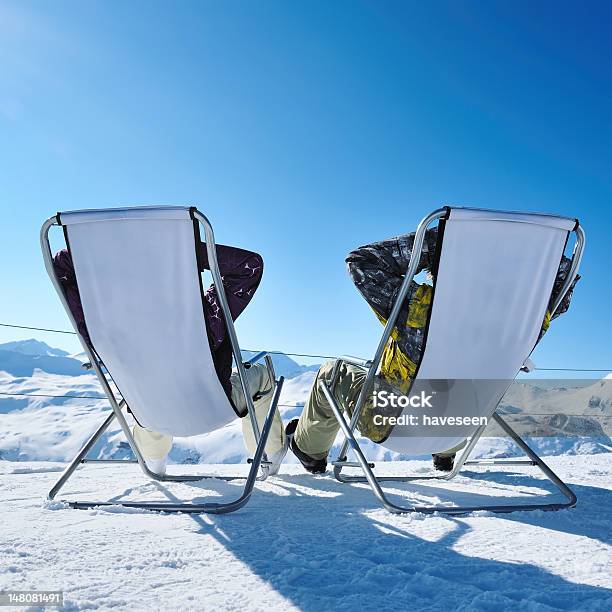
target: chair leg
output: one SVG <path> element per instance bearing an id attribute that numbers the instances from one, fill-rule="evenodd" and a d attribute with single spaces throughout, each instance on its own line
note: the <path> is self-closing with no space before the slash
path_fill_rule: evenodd
<path id="1" fill-rule="evenodd" d="M 568 500 L 568 502 L 559 506 L 559 508 L 576 506 L 577 498 L 575 494 L 528 445 L 510 426 L 499 414 L 494 413 L 493 418 L 515 442 L 528 457 L 533 462 L 534 462 L 547 477 L 564 495 Z"/>
<path id="2" fill-rule="evenodd" d="M 486 511 L 500 513 L 529 510 L 555 510 L 572 507 L 576 504 L 576 496 L 571 490 L 542 460 L 498 414 L 494 413 L 493 417 L 496 421 L 527 455 L 533 464 L 537 465 L 547 477 L 567 499 L 567 502 L 545 503 L 468 506 L 403 506 L 391 503 L 379 484 L 379 480 L 374 473 L 351 429 L 330 390 L 323 380 L 320 385 L 345 436 L 349 446 L 355 453 L 359 464 L 365 474 L 365 478 L 360 478 L 360 482 L 367 481 L 376 497 L 389 512 L 398 514 L 405 513 L 420 513 L 431 514 L 436 512 L 451 515 L 463 514 L 478 511 Z M 447 479 L 453 477 L 460 468 L 475 445 L 482 431 L 478 430 L 462 454 L 461 460 Z M 428 479 L 421 477 L 394 477 L 394 480 L 410 481 Z M 357 481 L 354 477 L 353 482 Z"/>
<path id="3" fill-rule="evenodd" d="M 68 479 L 82 462 L 83 462 L 86 456 L 98 440 L 107 429 L 112 421 L 115 417 L 114 411 L 112 411 L 105 419 L 101 425 L 87 441 L 72 461 L 63 472 L 48 494 L 48 499 L 52 501 Z"/>
<path id="4" fill-rule="evenodd" d="M 170 513 L 210 513 L 217 514 L 233 512 L 243 507 L 248 501 L 253 490 L 268 438 L 273 422 L 283 384 L 284 378 L 280 377 L 276 382 L 274 395 L 261 434 L 260 438 L 246 481 L 242 494 L 236 499 L 229 502 L 210 502 L 201 504 L 162 502 L 137 502 L 81 501 L 65 501 L 70 507 L 78 509 L 86 509 L 101 506 L 118 506 Z M 88 442 L 67 469 L 60 486 L 64 484 L 91 446 Z M 189 480 L 208 478 L 219 478 L 214 476 L 189 476 Z M 112 419 L 113 413 L 103 425 L 105 430 Z M 54 496 L 59 488 L 56 484 L 54 488 Z M 240 477 L 224 478 L 224 480 L 236 479 Z M 95 433 L 99 436 L 103 430 Z M 179 477 L 172 477 L 173 481 Z"/>
<path id="5" fill-rule="evenodd" d="M 448 481 L 453 479 L 467 462 L 467 459 L 480 438 L 487 425 L 482 425 L 474 434 L 455 462 L 453 468 L 450 472 L 437 474 L 433 474 L 426 476 L 377 476 L 378 482 L 409 482 L 419 480 L 441 480 Z M 340 460 L 334 462 L 334 475 L 337 480 L 344 483 L 359 482 L 365 482 L 366 480 L 363 476 L 343 475 L 342 472 L 343 465 L 348 467 L 347 462 Z M 375 464 L 369 463 L 370 467 L 373 468 Z M 530 460 L 529 464 L 534 465 Z M 360 467 L 351 465 L 350 467 Z"/>

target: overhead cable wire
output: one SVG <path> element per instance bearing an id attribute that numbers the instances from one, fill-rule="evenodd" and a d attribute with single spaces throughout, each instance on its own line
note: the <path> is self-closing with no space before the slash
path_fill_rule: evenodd
<path id="1" fill-rule="evenodd" d="M 4 323 L 0 323 L 1 327 L 39 331 L 72 335 L 77 335 L 74 331 L 61 330 L 55 329 L 20 325 Z M 533 370 L 540 371 L 557 371 L 580 372 L 612 372 L 612 368 L 558 368 L 536 367 Z M 283 351 L 273 351 L 271 350 L 266 352 L 273 355 L 282 355 L 300 357 L 323 359 L 337 359 L 339 356 L 298 353 L 294 353 Z M 245 349 L 240 349 L 244 352 L 257 353 L 261 350 Z"/>

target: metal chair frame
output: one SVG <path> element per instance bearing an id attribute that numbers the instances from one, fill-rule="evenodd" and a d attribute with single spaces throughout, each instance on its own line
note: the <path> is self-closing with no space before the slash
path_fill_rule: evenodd
<path id="1" fill-rule="evenodd" d="M 206 513 L 216 514 L 233 512 L 243 507 L 250 499 L 256 480 L 264 480 L 268 477 L 270 464 L 265 453 L 265 446 L 270 431 L 285 377 L 276 378 L 271 358 L 267 352 L 261 352 L 243 363 L 239 344 L 226 296 L 218 263 L 213 229 L 208 219 L 198 209 L 192 209 L 193 218 L 203 226 L 210 270 L 215 284 L 243 393 L 245 397 L 250 422 L 257 445 L 253 458 L 249 459 L 250 467 L 242 493 L 238 498 L 226 502 L 184 503 L 132 501 L 76 501 L 64 500 L 70 507 L 80 509 L 111 505 L 165 512 Z M 54 269 L 49 237 L 51 227 L 61 225 L 60 214 L 46 220 L 41 228 L 40 241 L 45 267 L 69 319 L 109 402 L 112 410 L 66 468 L 48 494 L 48 499 L 52 501 L 80 465 L 90 463 L 129 464 L 137 463 L 147 478 L 162 482 L 193 482 L 209 478 L 232 480 L 245 476 L 217 476 L 206 474 L 162 474 L 152 471 L 147 465 L 135 441 L 123 411 L 128 406 L 124 400 L 118 398 L 111 386 L 112 376 L 94 349 L 80 333 Z M 273 394 L 271 404 L 261 432 L 255 414 L 252 394 L 249 387 L 245 371 L 261 359 L 265 360 L 271 381 L 275 381 L 274 386 L 269 392 Z M 114 419 L 118 421 L 136 460 L 105 460 L 88 458 L 91 449 L 108 428 Z"/>
<path id="2" fill-rule="evenodd" d="M 495 409 L 491 417 L 520 448 L 529 459 L 523 460 L 467 460 L 484 431 L 487 425 L 480 426 L 466 445 L 451 472 L 439 475 L 423 476 L 376 476 L 373 470 L 374 464 L 368 461 L 355 436 L 355 432 L 366 398 L 372 387 L 387 343 L 394 327 L 411 282 L 415 276 L 427 228 L 434 222 L 446 217 L 449 209 L 445 207 L 434 211 L 421 220 L 416 230 L 410 262 L 396 301 L 386 324 L 373 359 L 369 362 L 344 355 L 335 361 L 330 386 L 323 379 L 318 383 L 330 405 L 345 438 L 333 464 L 335 478 L 342 483 L 367 482 L 378 500 L 390 513 L 443 513 L 449 515 L 462 514 L 480 510 L 501 513 L 523 510 L 556 510 L 575 506 L 577 499 L 574 493 L 527 444 L 510 426 Z M 403 506 L 390 501 L 380 484 L 385 481 L 400 482 L 409 482 L 425 480 L 452 480 L 464 465 L 480 465 L 484 466 L 499 465 L 524 465 L 537 466 L 565 497 L 566 502 L 548 502 L 544 503 L 467 506 Z M 367 375 L 349 422 L 346 418 L 335 395 L 335 388 L 342 363 L 346 363 L 365 369 Z M 552 307 L 552 313 L 555 311 L 570 288 L 578 272 L 585 245 L 585 234 L 578 222 L 573 231 L 576 235 L 571 265 L 566 281 Z M 364 475 L 360 476 L 341 474 L 344 467 L 362 468 Z M 348 448 L 354 451 L 357 461 L 347 461 Z"/>

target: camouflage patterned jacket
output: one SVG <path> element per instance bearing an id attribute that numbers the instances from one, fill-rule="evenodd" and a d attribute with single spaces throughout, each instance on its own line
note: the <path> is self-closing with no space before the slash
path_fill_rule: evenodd
<path id="1" fill-rule="evenodd" d="M 349 273 L 355 285 L 384 326 L 395 302 L 409 264 L 414 240 L 414 232 L 405 235 L 360 247 L 350 253 L 346 260 Z M 419 284 L 413 280 L 391 336 L 382 357 L 380 371 L 380 384 L 387 383 L 404 393 L 408 392 L 421 356 L 433 289 L 429 283 Z M 433 272 L 437 235 L 437 227 L 426 232 L 417 272 Z M 375 441 L 383 440 L 389 435 L 388 427 L 372 425 L 372 407 L 366 404 L 360 420 L 360 432 Z M 547 310 L 538 342 L 548 328 L 551 320 L 568 310 L 577 277 L 556 311 L 552 314 Z M 554 302 L 567 277 L 571 262 L 567 257 L 563 256 L 553 288 L 550 305 Z"/>

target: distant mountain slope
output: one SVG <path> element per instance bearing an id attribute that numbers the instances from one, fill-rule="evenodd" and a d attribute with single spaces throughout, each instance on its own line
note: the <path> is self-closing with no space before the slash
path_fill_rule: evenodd
<path id="1" fill-rule="evenodd" d="M 79 376 L 84 372 L 80 361 L 70 357 L 68 352 L 48 345 L 44 342 L 34 339 L 28 339 L 0 344 L 0 370 L 16 377 L 31 377 L 36 369 L 52 374 L 56 374 L 68 376 Z"/>
<path id="2" fill-rule="evenodd" d="M 102 420 L 108 407 L 95 376 L 81 368 L 81 362 L 70 357 L 49 355 L 54 349 L 42 343 L 37 346 L 42 354 L 27 354 L 18 350 L 0 350 L 0 459 L 21 460 L 69 460 Z M 575 387 L 558 380 L 562 388 L 538 387 L 538 382 L 517 381 L 510 389 L 500 406 L 510 424 L 532 440 L 535 448 L 543 454 L 592 454 L 611 451 L 612 447 L 612 379 Z M 243 462 L 247 457 L 242 438 L 240 423 L 236 420 L 221 430 L 189 438 L 176 438 L 170 460 L 177 463 L 203 462 L 228 463 Z M 318 366 L 302 366 L 283 354 L 272 356 L 278 375 L 286 376 L 279 407 L 284 423 L 299 415 L 310 391 Z M 491 426 L 486 435 L 475 449 L 475 456 L 494 457 L 511 457 L 518 453 L 511 441 Z M 115 422 L 94 448 L 94 456 L 119 458 L 129 456 L 130 452 L 118 426 Z M 364 449 L 373 462 L 395 458 L 410 459 L 414 457 L 395 453 L 364 439 Z M 25 340 L 25 349 L 33 351 L 37 345 Z M 18 342 L 7 344 L 17 349 L 24 348 Z M 338 451 L 339 437 L 331 456 Z M 287 460 L 294 463 L 294 457 L 290 454 Z"/>
<path id="3" fill-rule="evenodd" d="M 0 351 L 9 351 L 21 353 L 26 355 L 68 357 L 69 353 L 61 349 L 55 348 L 50 346 L 44 342 L 34 339 L 29 339 L 27 340 L 13 341 L 8 343 L 0 344 Z"/>
<path id="4" fill-rule="evenodd" d="M 38 369 L 51 374 L 56 374 L 68 376 L 78 376 L 84 373 L 81 361 L 69 357 L 26 354 L 11 350 L 0 350 L 0 370 L 17 377 L 27 377 L 32 376 L 35 370 Z"/>
<path id="5" fill-rule="evenodd" d="M 38 369 L 51 374 L 57 374 L 69 376 L 79 376 L 83 374 L 82 361 L 86 360 L 85 353 L 71 355 L 64 350 L 52 347 L 44 342 L 32 339 L 0 344 L 0 370 L 17 377 L 32 376 L 34 370 Z M 284 354 L 274 354 L 272 359 L 277 375 L 290 379 L 306 372 L 318 370 L 319 365 L 305 366 L 299 364 Z M 248 359 L 257 353 L 247 351 L 243 351 L 244 359 Z"/>
<path id="6" fill-rule="evenodd" d="M 33 377 L 15 378 L 6 374 L 0 374 L 0 390 L 12 394 L 27 394 L 31 397 L 15 395 L 0 397 L 0 459 L 17 460 L 69 460 L 100 423 L 109 409 L 94 375 L 87 373 L 78 376 L 60 376 L 38 371 Z M 594 454 L 612 451 L 612 440 L 600 429 L 601 418 L 572 416 L 558 424 L 544 419 L 548 435 L 529 440 L 536 450 L 544 455 L 556 454 Z M 173 463 L 197 463 L 201 462 L 228 463 L 242 462 L 248 457 L 243 442 L 239 419 L 214 432 L 187 438 L 176 438 L 170 458 Z M 284 423 L 299 415 L 307 398 L 315 376 L 314 372 L 306 372 L 285 382 L 279 408 Z M 117 423 L 113 424 L 93 449 L 93 455 L 102 458 L 125 458 L 131 454 Z M 479 442 L 474 453 L 476 457 L 512 457 L 518 454 L 517 449 L 508 437 L 486 437 Z M 413 459 L 410 455 L 399 454 L 364 439 L 363 449 L 372 461 L 384 461 L 392 459 Z M 35 396 L 39 394 L 85 396 L 101 399 L 90 399 L 57 397 L 49 398 Z M 510 421 L 513 426 L 521 425 L 529 415 L 511 415 Z M 334 457 L 338 450 L 340 436 L 331 452 Z M 297 460 L 290 453 L 286 460 L 292 464 Z M 592 389 L 598 395 L 602 395 L 597 383 Z M 486 435 L 500 435 L 492 432 Z M 588 423 L 588 433 L 584 432 Z"/>
<path id="7" fill-rule="evenodd" d="M 601 380 L 578 381 L 574 380 L 540 380 L 528 381 L 520 380 L 513 383 L 500 404 L 500 408 L 507 413 L 526 411 L 539 414 L 592 415 L 603 415 L 612 417 L 612 380 L 607 377 Z"/>
<path id="8" fill-rule="evenodd" d="M 299 364 L 285 354 L 272 354 L 272 360 L 277 376 L 283 376 L 288 379 L 296 377 L 306 372 L 317 372 L 321 364 L 312 365 L 308 366 Z M 241 351 L 245 360 L 248 359 L 256 354 L 255 352 L 247 351 Z"/>

